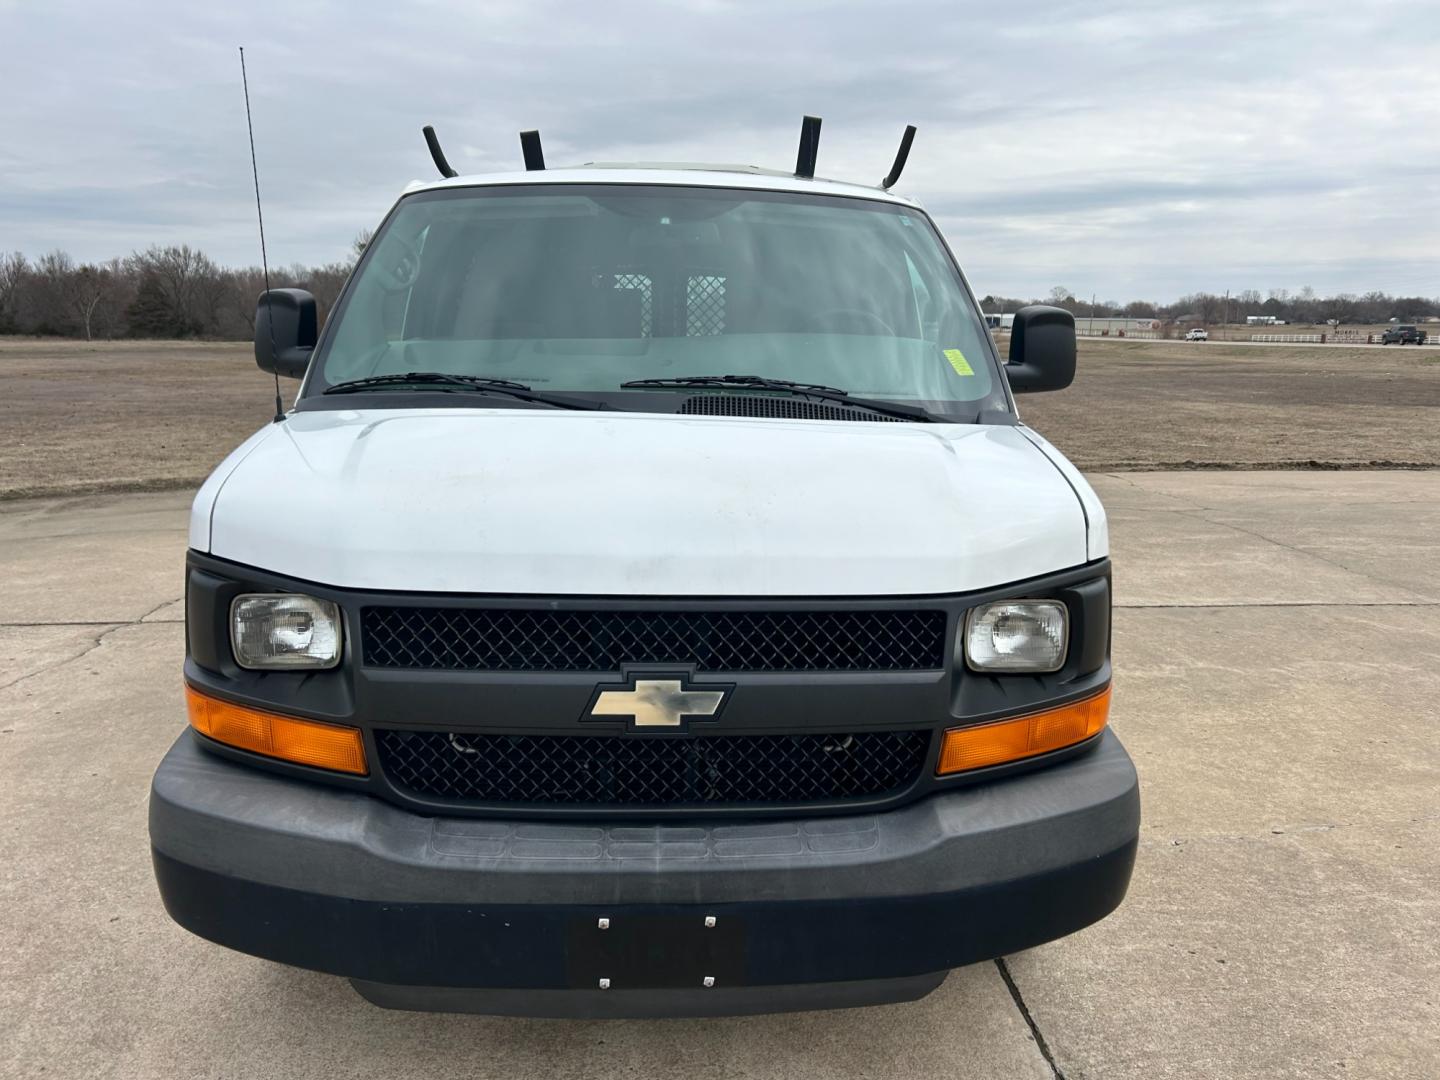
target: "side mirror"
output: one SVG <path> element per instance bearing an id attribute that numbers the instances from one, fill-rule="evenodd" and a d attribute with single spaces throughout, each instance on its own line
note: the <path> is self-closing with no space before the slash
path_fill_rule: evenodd
<path id="1" fill-rule="evenodd" d="M 292 378 L 304 377 L 318 334 L 317 303 L 310 293 L 297 289 L 273 289 L 259 297 L 255 322 L 254 348 L 257 365 L 263 370 Z"/>
<path id="2" fill-rule="evenodd" d="M 1032 305 L 1021 308 L 1014 316 L 1009 357 L 1004 367 L 1012 392 L 1020 393 L 1062 390 L 1072 383 L 1076 367 L 1076 339 L 1073 314 L 1061 308 L 1043 305 Z"/>

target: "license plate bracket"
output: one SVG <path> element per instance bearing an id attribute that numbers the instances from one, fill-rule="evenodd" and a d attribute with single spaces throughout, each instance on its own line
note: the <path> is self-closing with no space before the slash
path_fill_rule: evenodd
<path id="1" fill-rule="evenodd" d="M 610 916 L 600 915 L 571 921 L 567 936 L 567 964 L 569 984 L 574 988 L 639 989 L 677 989 L 710 987 L 743 986 L 745 971 L 745 931 L 740 919 L 699 914 L 674 914 L 629 916 L 622 914 Z"/>

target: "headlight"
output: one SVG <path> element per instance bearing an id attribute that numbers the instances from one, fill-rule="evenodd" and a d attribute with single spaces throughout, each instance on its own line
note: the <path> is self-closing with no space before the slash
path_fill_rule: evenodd
<path id="1" fill-rule="evenodd" d="M 1066 654 L 1068 631 L 1067 609 L 1063 603 L 1057 601 L 1017 600 L 982 605 L 972 609 L 966 618 L 965 653 L 970 667 L 982 671 L 1043 673 L 1056 671 L 1063 666 Z"/>
<path id="2" fill-rule="evenodd" d="M 239 666 L 249 669 L 326 669 L 338 665 L 341 652 L 341 628 L 339 610 L 333 602 L 296 594 L 246 594 L 236 598 L 231 605 L 231 637 L 233 651 Z"/>

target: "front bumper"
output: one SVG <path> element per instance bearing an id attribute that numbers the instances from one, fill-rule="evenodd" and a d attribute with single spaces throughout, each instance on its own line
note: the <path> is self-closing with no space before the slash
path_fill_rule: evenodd
<path id="1" fill-rule="evenodd" d="M 202 937 L 255 956 L 349 977 L 371 1001 L 394 1007 L 543 1015 L 659 1015 L 731 1013 L 863 1004 L 919 997 L 940 983 L 948 969 L 1038 945 L 1093 923 L 1118 906 L 1128 885 L 1138 835 L 1139 797 L 1134 768 L 1118 739 L 1107 730 L 1091 751 L 1044 769 L 938 795 L 889 812 L 847 817 L 697 825 L 545 824 L 420 816 L 366 795 L 271 775 L 211 756 L 188 731 L 173 746 L 153 778 L 150 829 L 157 878 L 166 908 L 178 923 Z M 624 934 L 602 937 L 600 918 Z M 699 929 L 710 915 L 724 934 Z"/>

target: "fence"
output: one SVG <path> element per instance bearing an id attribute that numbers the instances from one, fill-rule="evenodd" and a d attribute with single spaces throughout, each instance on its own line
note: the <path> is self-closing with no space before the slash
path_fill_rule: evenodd
<path id="1" fill-rule="evenodd" d="M 1275 343 L 1324 343 L 1327 335 L 1321 334 L 1253 334 L 1248 338 L 1252 342 Z"/>

